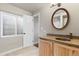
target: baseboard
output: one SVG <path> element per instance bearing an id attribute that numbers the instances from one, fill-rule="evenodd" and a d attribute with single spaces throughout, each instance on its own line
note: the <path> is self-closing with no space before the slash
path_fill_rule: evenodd
<path id="1" fill-rule="evenodd" d="M 0 52 L 0 56 L 3 56 L 7 54 L 15 51 L 23 48 L 24 47 L 20 47 L 18 48 L 12 49 L 8 51 L 1 53 Z"/>

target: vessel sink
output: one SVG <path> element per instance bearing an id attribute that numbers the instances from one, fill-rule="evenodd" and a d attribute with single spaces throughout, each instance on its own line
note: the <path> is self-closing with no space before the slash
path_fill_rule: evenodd
<path id="1" fill-rule="evenodd" d="M 68 41 L 72 41 L 68 38 L 56 38 L 56 40 Z"/>

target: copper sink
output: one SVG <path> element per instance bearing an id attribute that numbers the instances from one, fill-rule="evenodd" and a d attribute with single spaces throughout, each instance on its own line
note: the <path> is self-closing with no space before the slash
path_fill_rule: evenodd
<path id="1" fill-rule="evenodd" d="M 71 41 L 71 39 L 67 38 L 56 38 L 56 40 L 68 41 Z"/>

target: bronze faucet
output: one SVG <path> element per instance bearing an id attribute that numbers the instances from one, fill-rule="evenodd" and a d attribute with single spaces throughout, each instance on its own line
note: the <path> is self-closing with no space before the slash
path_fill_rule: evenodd
<path id="1" fill-rule="evenodd" d="M 69 33 L 69 38 L 72 39 L 72 33 Z"/>

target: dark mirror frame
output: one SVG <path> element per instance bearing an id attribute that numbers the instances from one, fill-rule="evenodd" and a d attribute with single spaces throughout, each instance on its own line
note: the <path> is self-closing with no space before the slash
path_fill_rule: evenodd
<path id="1" fill-rule="evenodd" d="M 56 29 L 60 30 L 65 28 L 69 23 L 69 12 L 64 8 L 60 8 L 56 10 L 55 10 L 53 14 L 52 15 L 51 22 L 53 27 Z M 56 28 L 53 23 L 53 18 L 56 12 L 60 10 L 62 10 L 66 12 L 67 16 L 67 23 L 61 28 Z"/>

